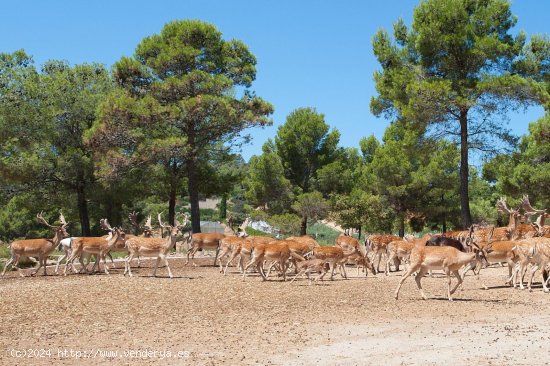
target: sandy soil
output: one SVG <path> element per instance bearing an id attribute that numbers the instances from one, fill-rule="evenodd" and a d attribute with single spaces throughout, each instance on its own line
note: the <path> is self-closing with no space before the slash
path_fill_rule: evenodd
<path id="1" fill-rule="evenodd" d="M 153 364 L 190 365 L 244 364 L 281 365 L 489 365 L 541 365 L 550 363 L 550 295 L 543 293 L 539 282 L 532 293 L 503 286 L 508 269 L 496 267 L 482 271 L 481 279 L 491 288 L 484 290 L 474 276 L 467 277 L 462 291 L 457 291 L 454 303 L 446 299 L 446 281 L 440 277 L 423 279 L 424 288 L 430 300 L 422 301 L 412 278 L 405 282 L 398 301 L 392 297 L 401 273 L 333 280 L 308 287 L 306 279 L 289 284 L 276 279 L 264 283 L 254 274 L 244 282 L 235 269 L 225 277 L 210 266 L 184 268 L 182 259 L 171 259 L 171 267 L 176 278 L 169 280 L 165 268 L 159 269 L 160 278 L 151 278 L 151 261 L 144 262 L 146 267 L 133 270 L 138 277 L 124 277 L 120 269 L 111 271 L 111 275 L 75 275 L 19 278 L 14 271 L 0 281 L 0 365 L 55 364 Z M 205 265 L 213 261 L 209 258 L 198 262 Z M 355 276 L 355 269 L 349 268 L 348 274 Z"/>

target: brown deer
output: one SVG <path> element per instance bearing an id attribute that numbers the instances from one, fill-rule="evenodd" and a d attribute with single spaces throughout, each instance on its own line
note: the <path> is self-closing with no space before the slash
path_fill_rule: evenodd
<path id="1" fill-rule="evenodd" d="M 234 232 L 230 226 L 226 226 L 227 234 L 217 233 L 196 233 L 191 235 L 188 240 L 190 241 L 189 249 L 187 255 L 187 260 L 185 265 L 188 265 L 191 256 L 192 263 L 195 267 L 194 256 L 198 250 L 215 250 L 214 266 L 215 266 L 220 252 L 220 241 L 227 236 L 247 236 L 245 229 L 248 224 L 250 219 L 248 217 L 243 224 L 239 227 L 238 232 Z"/>
<path id="2" fill-rule="evenodd" d="M 248 268 L 254 265 L 264 281 L 268 279 L 264 272 L 263 265 L 264 261 L 270 261 L 278 263 L 284 281 L 286 281 L 286 271 L 288 267 L 288 260 L 292 254 L 287 243 L 274 243 L 270 244 L 258 244 L 253 247 L 251 253 L 252 258 L 243 270 L 243 281 L 245 280 Z"/>
<path id="3" fill-rule="evenodd" d="M 355 248 L 349 252 L 345 252 L 341 247 L 333 246 L 335 247 L 315 247 L 313 250 L 313 258 L 324 260 L 331 264 L 331 275 L 330 279 L 333 280 L 335 268 L 339 267 L 341 276 L 347 279 L 347 275 L 345 269 L 345 263 L 349 257 L 355 254 L 361 254 L 357 248 Z"/>
<path id="4" fill-rule="evenodd" d="M 539 215 L 539 216 L 532 225 L 532 227 L 535 232 L 534 236 L 540 236 L 538 237 L 546 236 L 550 231 L 550 227 L 545 225 L 545 221 L 548 216 L 545 209 L 536 209 L 531 206 L 529 199 L 527 195 L 523 196 L 522 204 L 523 210 L 524 208 L 525 215 L 530 216 L 535 215 Z"/>
<path id="5" fill-rule="evenodd" d="M 365 247 L 373 252 L 372 262 L 373 266 L 378 256 L 378 262 L 376 266 L 376 273 L 380 272 L 380 264 L 383 254 L 387 260 L 387 246 L 390 242 L 399 240 L 403 239 L 401 237 L 393 235 L 382 235 L 374 234 L 367 237 L 365 241 Z"/>
<path id="6" fill-rule="evenodd" d="M 87 266 L 84 262 L 84 259 L 94 255 L 96 260 L 92 268 L 91 272 L 94 273 L 97 265 L 98 271 L 100 261 L 103 260 L 104 264 L 104 270 L 105 274 L 109 274 L 106 262 L 106 256 L 119 240 L 124 240 L 125 234 L 120 228 L 111 228 L 107 219 L 100 219 L 100 225 L 102 229 L 111 232 L 107 237 L 81 237 L 73 238 L 71 246 L 71 255 L 67 261 L 64 271 L 64 276 L 69 265 L 73 266 L 74 261 L 78 256 L 81 266 L 80 272 L 88 272 Z"/>
<path id="7" fill-rule="evenodd" d="M 412 274 L 416 271 L 415 281 L 423 299 L 426 300 L 427 298 L 422 289 L 421 280 L 426 273 L 430 270 L 443 270 L 446 274 L 448 285 L 448 300 L 453 301 L 451 296 L 461 284 L 463 281 L 459 271 L 464 265 L 471 265 L 473 267 L 485 257 L 485 254 L 490 251 L 490 247 L 480 248 L 477 244 L 472 243 L 472 252 L 468 253 L 464 253 L 453 247 L 449 246 L 438 246 L 434 247 L 430 246 L 416 245 L 412 250 L 410 256 L 410 264 L 409 268 L 400 281 L 395 291 L 395 299 L 398 299 L 398 295 L 403 282 Z M 451 291 L 451 273 L 453 273 L 458 281 L 454 288 Z"/>
<path id="8" fill-rule="evenodd" d="M 163 230 L 164 229 L 168 230 L 169 234 L 166 238 L 138 237 L 134 237 L 126 240 L 126 243 L 129 255 L 126 259 L 124 275 L 128 274 L 131 278 L 133 276 L 131 270 L 130 263 L 134 256 L 156 257 L 157 258 L 153 274 L 156 278 L 156 273 L 160 260 L 163 259 L 171 279 L 173 276 L 166 257 L 175 244 L 177 235 L 181 232 L 187 223 L 187 216 L 184 217 L 186 221 L 182 225 L 175 219 L 175 226 L 168 225 L 164 225 L 161 220 L 161 215 L 159 212 L 158 217 L 159 224 Z"/>
<path id="9" fill-rule="evenodd" d="M 10 246 L 11 257 L 6 264 L 1 275 L 4 276 L 8 267 L 13 264 L 13 268 L 17 269 L 21 277 L 25 277 L 18 266 L 21 257 L 37 257 L 39 264 L 31 276 L 35 275 L 41 267 L 44 267 L 44 275 L 47 275 L 46 268 L 46 262 L 49 256 L 59 244 L 62 239 L 68 236 L 66 229 L 68 225 L 61 211 L 59 217 L 60 226 L 55 226 L 51 225 L 44 219 L 42 211 L 40 214 L 37 214 L 37 221 L 45 225 L 54 231 L 54 237 L 51 239 L 30 239 L 13 241 Z"/>
<path id="10" fill-rule="evenodd" d="M 309 275 L 312 272 L 321 273 L 313 280 L 316 282 L 320 279 L 322 280 L 323 278 L 330 269 L 329 263 L 324 260 L 320 259 L 309 259 L 311 260 L 297 261 L 297 273 L 294 278 L 290 281 L 292 284 L 297 277 L 301 276 L 306 275 L 308 279 L 308 285 L 312 285 L 312 281 Z"/>

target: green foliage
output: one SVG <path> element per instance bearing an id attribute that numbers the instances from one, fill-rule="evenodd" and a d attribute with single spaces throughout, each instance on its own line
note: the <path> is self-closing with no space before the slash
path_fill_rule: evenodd
<path id="1" fill-rule="evenodd" d="M 319 169 L 335 160 L 337 153 L 337 146 L 340 136 L 337 130 L 329 131 L 329 125 L 325 123 L 324 115 L 317 113 L 313 108 L 299 108 L 291 113 L 284 124 L 279 127 L 275 141 L 276 150 L 281 159 L 285 171 L 285 175 L 290 181 L 304 192 L 309 192 Z"/>
<path id="2" fill-rule="evenodd" d="M 379 95 L 371 100 L 371 111 L 376 115 L 394 116 L 423 127 L 428 126 L 434 136 L 446 136 L 459 141 L 462 147 L 461 166 L 461 196 L 463 225 L 468 226 L 471 221 L 468 203 L 468 150 L 473 148 L 485 153 L 494 153 L 514 145 L 516 140 L 503 125 L 507 112 L 532 103 L 539 103 L 546 98 L 544 84 L 534 78 L 526 78 L 518 74 L 513 75 L 515 62 L 521 60 L 526 36 L 521 32 L 514 38 L 509 32 L 516 22 L 510 11 L 510 3 L 506 0 L 424 0 L 414 11 L 412 27 L 408 30 L 401 19 L 394 27 L 394 42 L 385 30 L 380 30 L 375 36 L 373 42 L 374 52 L 382 67 L 382 71 L 375 72 L 374 77 Z"/>
<path id="3" fill-rule="evenodd" d="M 253 156 L 250 160 L 247 174 L 243 182 L 245 190 L 245 198 L 255 207 L 259 207 L 266 208 L 271 214 L 279 214 L 286 210 L 290 207 L 293 197 L 292 186 L 289 180 L 285 178 L 284 171 L 280 157 L 276 153 L 272 140 L 268 140 L 263 146 L 263 154 L 259 156 Z"/>
<path id="4" fill-rule="evenodd" d="M 112 94 L 102 107 L 99 121 L 90 137 L 95 144 L 105 150 L 104 158 L 108 165 L 129 169 L 138 164 L 147 166 L 159 164 L 164 168 L 169 181 L 170 211 L 172 216 L 175 199 L 183 177 L 187 177 L 188 193 L 190 198 L 193 227 L 195 232 L 200 232 L 198 202 L 200 178 L 199 171 L 206 169 L 211 162 L 211 154 L 247 140 L 242 131 L 249 127 L 267 125 L 271 121 L 266 117 L 274 111 L 272 106 L 247 89 L 255 78 L 255 58 L 240 40 L 223 40 L 220 32 L 212 25 L 196 20 L 172 21 L 165 25 L 160 34 L 147 37 L 138 45 L 134 58 L 124 57 L 114 65 L 114 78 L 122 89 Z M 244 90 L 241 96 L 235 96 L 235 90 Z"/>
<path id="5" fill-rule="evenodd" d="M 299 231 L 300 231 L 301 221 L 300 217 L 295 214 L 289 213 L 282 213 L 284 214 L 274 215 L 269 218 L 268 223 L 274 227 L 277 228 L 280 234 L 288 236 L 293 235 L 298 235 Z"/>
<path id="6" fill-rule="evenodd" d="M 273 235 L 269 233 L 267 233 L 263 231 L 254 229 L 250 227 L 247 227 L 246 230 L 247 234 L 251 236 L 258 236 L 273 237 Z"/>
<path id="7" fill-rule="evenodd" d="M 325 200 L 320 192 L 315 191 L 313 192 L 303 193 L 296 197 L 296 202 L 292 206 L 293 210 L 297 212 L 302 218 L 306 218 L 311 220 L 316 221 L 323 218 L 328 214 L 329 206 L 328 202 Z"/>
<path id="8" fill-rule="evenodd" d="M 27 192 L 47 192 L 51 197 L 76 194 L 76 205 L 82 233 L 89 234 L 89 218 L 87 200 L 95 182 L 92 150 L 84 141 L 84 134 L 93 124 L 97 107 L 104 97 L 113 87 L 108 71 L 100 64 L 85 64 L 72 67 L 63 61 L 47 61 L 39 72 L 35 69 L 31 58 L 22 51 L 18 51 L 13 54 L 0 54 L 0 133 L 3 137 L 0 147 L 0 176 Z M 52 202 L 42 202 L 46 207 Z"/>
<path id="9" fill-rule="evenodd" d="M 524 136 L 518 149 L 512 155 L 500 155 L 488 162 L 484 167 L 484 177 L 489 180 L 495 182 L 497 191 L 502 195 L 519 199 L 523 194 L 528 194 L 533 205 L 545 208 L 550 207 L 550 115 L 549 114 L 529 125 L 529 134 Z"/>

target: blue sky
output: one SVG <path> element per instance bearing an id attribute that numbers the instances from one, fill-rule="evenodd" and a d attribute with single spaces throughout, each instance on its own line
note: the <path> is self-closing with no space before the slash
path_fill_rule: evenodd
<path id="1" fill-rule="evenodd" d="M 277 128 L 291 111 L 300 107 L 314 107 L 325 116 L 325 121 L 341 132 L 341 145 L 357 147 L 361 137 L 373 134 L 380 139 L 389 121 L 374 117 L 369 110 L 370 98 L 376 94 L 371 74 L 380 67 L 373 55 L 371 41 L 374 34 L 380 28 L 391 30 L 392 25 L 400 16 L 410 25 L 413 9 L 420 2 L 416 0 L 354 1 L 292 1 L 240 0 L 226 1 L 198 0 L 170 1 L 166 0 L 148 1 L 34 1 L 0 1 L 3 16 L 0 25 L 0 52 L 11 52 L 22 48 L 32 55 L 38 66 L 48 59 L 62 59 L 74 64 L 99 61 L 109 67 L 121 57 L 132 55 L 137 44 L 145 37 L 159 32 L 165 23 L 178 19 L 199 19 L 215 24 L 226 39 L 235 38 L 244 41 L 257 58 L 257 78 L 252 88 L 257 94 L 274 105 L 273 126 L 250 131 L 254 139 L 252 144 L 244 147 L 242 153 L 247 161 L 251 155 L 261 153 L 261 145 L 276 134 Z M 522 29 L 529 35 L 536 33 L 548 33 L 548 15 L 550 11 L 550 1 L 516 0 L 512 4 L 512 12 L 519 17 L 515 31 Z M 526 133 L 528 124 L 542 116 L 542 108 L 534 108 L 511 116 L 509 127 L 518 135 Z"/>

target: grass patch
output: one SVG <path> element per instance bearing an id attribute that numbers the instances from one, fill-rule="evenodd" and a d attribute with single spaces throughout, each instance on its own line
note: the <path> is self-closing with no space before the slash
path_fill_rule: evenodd
<path id="1" fill-rule="evenodd" d="M 308 226 L 307 233 L 315 238 L 319 244 L 324 245 L 334 245 L 337 237 L 340 235 L 340 232 L 320 223 L 315 223 L 315 224 Z"/>
<path id="2" fill-rule="evenodd" d="M 246 233 L 251 236 L 260 236 L 273 237 L 273 235 L 269 233 L 254 229 L 250 227 L 247 227 L 246 229 Z"/>

